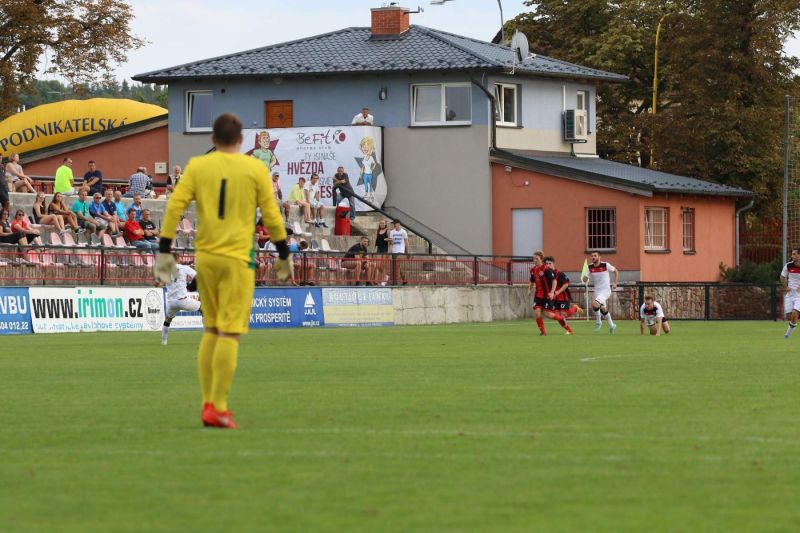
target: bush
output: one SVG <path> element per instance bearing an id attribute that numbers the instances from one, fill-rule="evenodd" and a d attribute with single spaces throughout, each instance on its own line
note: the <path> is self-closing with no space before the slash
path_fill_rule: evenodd
<path id="1" fill-rule="evenodd" d="M 769 285 L 779 283 L 779 279 L 783 264 L 779 258 L 767 263 L 755 263 L 748 261 L 742 262 L 739 266 L 733 267 L 728 267 L 723 263 L 719 263 L 720 275 L 723 281 L 737 283 L 751 283 L 765 285 Z"/>

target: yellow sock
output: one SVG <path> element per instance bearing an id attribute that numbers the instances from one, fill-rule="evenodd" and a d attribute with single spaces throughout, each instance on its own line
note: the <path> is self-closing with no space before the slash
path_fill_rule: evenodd
<path id="1" fill-rule="evenodd" d="M 213 376 L 211 390 L 211 400 L 218 411 L 224 412 L 228 410 L 228 396 L 232 383 L 237 364 L 239 343 L 238 339 L 227 337 L 218 337 L 214 351 L 213 366 Z"/>
<path id="2" fill-rule="evenodd" d="M 217 335 L 205 332 L 202 336 L 198 351 L 198 372 L 202 395 L 203 404 L 211 402 L 211 397 L 213 370 L 212 364 L 218 337 Z"/>

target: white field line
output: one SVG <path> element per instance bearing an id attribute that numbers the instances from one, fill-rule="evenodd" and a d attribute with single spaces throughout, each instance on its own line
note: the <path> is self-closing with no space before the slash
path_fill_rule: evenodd
<path id="1" fill-rule="evenodd" d="M 659 354 L 645 353 L 647 354 L 612 354 L 600 356 L 582 358 L 578 361 L 583 362 L 596 362 L 609 359 L 616 359 L 630 357 L 655 357 Z"/>

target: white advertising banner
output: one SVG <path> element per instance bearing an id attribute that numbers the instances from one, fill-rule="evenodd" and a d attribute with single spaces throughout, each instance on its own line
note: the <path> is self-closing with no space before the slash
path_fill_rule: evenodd
<path id="1" fill-rule="evenodd" d="M 50 287 L 31 287 L 29 291 L 31 307 L 31 319 L 34 333 L 57 333 L 91 331 L 159 331 L 164 320 L 163 289 L 155 288 L 93 287 L 61 288 Z"/>
<path id="2" fill-rule="evenodd" d="M 280 173 L 280 184 L 284 201 L 288 200 L 290 190 L 298 181 L 299 176 L 305 178 L 307 184 L 312 173 L 320 176 L 321 200 L 324 205 L 332 206 L 333 177 L 339 166 L 344 167 L 355 193 L 381 207 L 387 193 L 387 185 L 382 164 L 382 128 L 372 126 L 339 126 L 335 127 L 284 128 L 272 129 L 245 129 L 242 152 L 262 160 L 271 174 L 276 171 Z M 367 205 L 357 201 L 357 210 L 371 210 Z"/>

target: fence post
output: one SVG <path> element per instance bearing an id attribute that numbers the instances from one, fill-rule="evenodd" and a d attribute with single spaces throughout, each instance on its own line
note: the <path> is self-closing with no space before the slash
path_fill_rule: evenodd
<path id="1" fill-rule="evenodd" d="M 303 284 L 306 285 L 308 280 L 307 279 L 307 263 L 308 259 L 306 253 L 301 253 L 301 266 L 302 272 L 301 279 Z M 290 265 L 290 269 L 294 267 Z"/>
<path id="2" fill-rule="evenodd" d="M 704 287 L 705 291 L 705 299 L 704 320 L 710 320 L 710 285 L 706 284 Z"/>
<path id="3" fill-rule="evenodd" d="M 771 287 L 770 306 L 771 310 L 771 314 L 774 321 L 778 321 L 778 293 L 777 289 L 778 285 L 772 283 Z"/>
<path id="4" fill-rule="evenodd" d="M 512 285 L 512 262 L 509 258 L 509 260 L 507 260 L 506 272 L 507 280 L 507 285 Z"/>
<path id="5" fill-rule="evenodd" d="M 478 258 L 477 256 L 473 256 L 473 282 L 476 287 L 479 283 L 479 274 L 478 269 L 479 267 L 478 262 Z"/>
<path id="6" fill-rule="evenodd" d="M 100 284 L 101 286 L 105 284 L 106 258 L 105 253 L 105 248 L 100 248 L 100 255 L 98 263 L 100 270 Z"/>
<path id="7" fill-rule="evenodd" d="M 397 285 L 397 254 L 393 253 L 392 256 L 392 261 L 391 265 L 392 275 L 391 277 L 392 281 L 392 285 Z"/>

